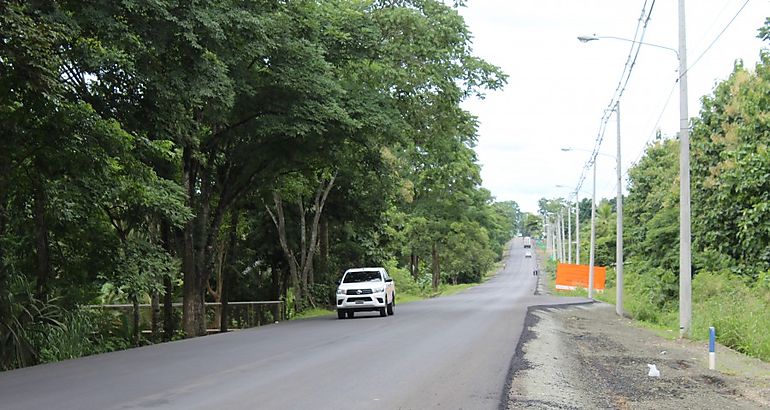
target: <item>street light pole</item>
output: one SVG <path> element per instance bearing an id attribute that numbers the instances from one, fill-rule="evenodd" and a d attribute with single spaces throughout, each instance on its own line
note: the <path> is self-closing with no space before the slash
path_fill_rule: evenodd
<path id="1" fill-rule="evenodd" d="M 621 155 L 621 138 L 620 105 L 618 100 L 615 108 L 617 123 L 617 186 L 616 209 L 617 220 L 616 251 L 616 312 L 619 316 L 623 316 L 623 285 L 624 281 L 623 272 L 624 263 L 623 246 L 623 227 L 622 184 Z"/>
<path id="2" fill-rule="evenodd" d="M 580 203 L 578 190 L 577 189 L 575 194 L 576 198 L 575 210 L 576 216 L 576 264 L 580 265 L 580 230 L 579 215 L 580 217 L 579 203 Z"/>
<path id="3" fill-rule="evenodd" d="M 679 303 L 680 337 L 688 335 L 690 330 L 692 308 L 691 303 L 691 232 L 690 209 L 690 175 L 689 130 L 687 80 L 686 45 L 685 14 L 685 0 L 679 0 L 678 4 L 679 12 L 679 49 L 678 53 L 679 59 L 680 117 L 680 259 L 679 264 L 680 288 Z"/>
<path id="4" fill-rule="evenodd" d="M 596 197 L 596 158 L 594 155 L 593 162 L 593 182 L 591 208 L 591 234 L 590 245 L 589 268 L 588 298 L 593 300 L 594 276 L 595 243 L 595 219 L 596 203 L 595 205 Z"/>
<path id="5" fill-rule="evenodd" d="M 559 260 L 563 262 L 567 260 L 565 249 L 566 244 L 564 240 L 564 208 L 560 209 L 559 210 L 559 228 L 561 228 L 561 232 L 559 232 L 561 240 L 561 257 Z"/>
<path id="6" fill-rule="evenodd" d="M 551 220 L 552 219 L 550 226 L 551 238 L 551 256 L 552 260 L 556 260 L 557 258 L 557 248 L 556 233 L 557 225 L 556 218 L 552 216 Z"/>
<path id="7" fill-rule="evenodd" d="M 558 216 L 559 226 L 558 236 L 559 238 L 559 261 L 564 263 L 564 233 L 563 235 L 564 230 L 563 215 L 560 208 Z"/>
<path id="8" fill-rule="evenodd" d="M 687 103 L 687 75 L 684 0 L 679 0 L 679 49 L 613 36 L 579 36 L 578 40 L 585 43 L 601 39 L 614 39 L 668 50 L 675 53 L 679 62 L 680 108 L 680 273 L 680 307 L 679 311 L 680 327 L 680 337 L 686 335 L 689 331 L 691 319 L 691 225 L 690 218 L 689 132 L 689 121 Z M 623 254 L 622 221 L 622 201 L 620 137 L 620 113 L 618 100 L 615 108 L 618 122 L 617 157 L 618 190 L 616 204 L 617 213 L 616 264 L 616 313 L 622 316 L 623 308 Z"/>
<path id="9" fill-rule="evenodd" d="M 567 262 L 572 264 L 572 212 L 570 211 L 569 200 L 567 200 Z"/>

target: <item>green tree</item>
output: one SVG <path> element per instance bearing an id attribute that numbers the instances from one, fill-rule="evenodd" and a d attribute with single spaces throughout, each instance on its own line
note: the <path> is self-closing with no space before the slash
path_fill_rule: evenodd
<path id="1" fill-rule="evenodd" d="M 728 256 L 737 263 L 737 270 L 753 279 L 770 268 L 770 251 L 765 245 L 770 239 L 770 232 L 767 222 L 770 218 L 770 177 L 770 152 L 768 148 L 770 133 L 765 125 L 765 119 L 770 111 L 770 99 L 767 92 L 770 87 L 770 55 L 764 52 L 753 73 L 738 64 L 728 79 L 717 86 L 713 94 L 702 99 L 703 105 L 700 118 L 694 121 L 692 142 L 693 208 L 693 234 L 695 238 L 695 247 L 702 252 L 715 252 Z"/>

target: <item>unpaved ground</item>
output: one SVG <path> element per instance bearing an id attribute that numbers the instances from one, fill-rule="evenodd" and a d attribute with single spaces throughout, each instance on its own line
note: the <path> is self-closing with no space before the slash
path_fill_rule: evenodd
<path id="1" fill-rule="evenodd" d="M 709 371 L 707 343 L 684 340 L 670 340 L 656 335 L 653 331 L 635 326 L 629 319 L 617 317 L 612 305 L 597 303 L 561 308 L 534 308 L 530 310 L 515 358 L 511 366 L 511 383 L 506 387 L 509 400 L 500 407 L 512 409 L 745 409 L 770 408 L 770 364 L 748 358 L 720 346 L 717 349 L 717 371 Z M 655 364 L 662 374 L 660 378 L 648 377 L 648 364 Z"/>

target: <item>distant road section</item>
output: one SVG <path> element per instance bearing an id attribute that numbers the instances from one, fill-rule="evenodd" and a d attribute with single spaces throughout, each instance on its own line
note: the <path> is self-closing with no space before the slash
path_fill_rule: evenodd
<path id="1" fill-rule="evenodd" d="M 334 316 L 288 322 L 247 330 L 180 341 L 0 373 L 0 408 L 5 409 L 336 409 L 421 409 L 432 408 L 497 409 L 507 397 L 504 388 L 513 356 L 522 330 L 527 306 L 533 305 L 574 303 L 587 300 L 533 295 L 537 278 L 531 274 L 535 267 L 535 258 L 524 258 L 523 238 L 515 238 L 504 269 L 488 282 L 456 295 L 395 306 L 395 316 L 381 318 L 376 312 L 359 314 L 353 319 L 339 320 Z"/>

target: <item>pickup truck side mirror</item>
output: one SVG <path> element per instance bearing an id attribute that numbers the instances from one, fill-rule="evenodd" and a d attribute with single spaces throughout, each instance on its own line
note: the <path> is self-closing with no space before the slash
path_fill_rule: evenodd
<path id="1" fill-rule="evenodd" d="M 384 281 L 387 282 L 393 282 L 393 279 L 392 278 L 388 278 Z"/>
<path id="2" fill-rule="evenodd" d="M 341 280 L 337 280 L 336 283 L 338 285 L 342 284 L 341 283 Z"/>

